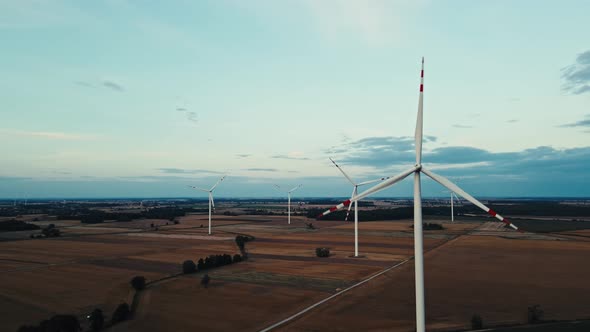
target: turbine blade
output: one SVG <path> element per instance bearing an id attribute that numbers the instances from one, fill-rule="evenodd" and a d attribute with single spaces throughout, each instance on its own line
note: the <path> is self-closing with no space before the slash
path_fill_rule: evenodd
<path id="1" fill-rule="evenodd" d="M 422 58 L 422 65 L 420 82 L 419 97 L 418 110 L 416 126 L 415 133 L 415 144 L 416 162 L 417 166 L 421 164 L 422 151 L 423 129 L 423 95 L 424 73 L 424 58 Z"/>
<path id="2" fill-rule="evenodd" d="M 278 191 L 283 192 L 284 192 L 280 186 L 275 184 L 273 185 Z"/>
<path id="3" fill-rule="evenodd" d="M 347 179 L 354 187 L 356 184 L 344 171 L 332 158 L 329 158 L 332 162 L 338 169 Z"/>
<path id="4" fill-rule="evenodd" d="M 496 212 L 488 207 L 460 188 L 449 180 L 441 176 L 424 169 L 421 171 L 435 181 L 447 188 L 453 192 L 457 193 L 492 216 L 496 218 L 512 228 L 516 230 L 519 230 L 517 226 L 516 226 Z"/>
<path id="5" fill-rule="evenodd" d="M 348 206 L 347 213 L 345 219 L 345 221 L 348 221 L 348 218 L 353 204 L 351 204 Z M 356 186 L 354 187 L 353 188 L 350 198 L 351 196 L 351 200 L 353 198 L 356 190 Z"/>
<path id="6" fill-rule="evenodd" d="M 209 192 L 209 190 L 201 188 L 195 186 L 191 186 L 189 185 L 188 187 L 198 190 L 205 192 Z"/>
<path id="7" fill-rule="evenodd" d="M 226 176 L 227 175 L 225 175 L 221 177 L 217 182 L 210 190 L 211 191 L 212 191 L 223 181 Z"/>
<path id="8" fill-rule="evenodd" d="M 215 205 L 212 193 L 211 194 L 210 192 L 209 197 L 211 201 L 213 211 L 215 211 Z"/>
<path id="9" fill-rule="evenodd" d="M 300 184 L 288 191 L 288 193 L 291 193 L 298 189 L 303 185 Z"/>
<path id="10" fill-rule="evenodd" d="M 382 178 L 366 181 L 358 183 L 358 186 L 360 186 L 377 182 L 386 180 L 390 178 L 391 177 L 382 177 Z"/>
<path id="11" fill-rule="evenodd" d="M 389 179 L 372 187 L 357 195 L 327 210 L 320 214 L 317 218 L 321 218 L 321 217 L 350 205 L 353 202 L 357 201 L 374 193 L 380 191 L 389 187 L 405 178 L 409 175 L 419 170 L 420 168 L 419 166 L 415 166 L 395 176 L 390 177 Z"/>

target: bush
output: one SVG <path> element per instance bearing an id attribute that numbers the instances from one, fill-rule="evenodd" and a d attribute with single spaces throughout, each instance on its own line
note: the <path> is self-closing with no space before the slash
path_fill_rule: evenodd
<path id="1" fill-rule="evenodd" d="M 319 257 L 329 257 L 330 255 L 330 250 L 327 248 L 316 248 L 316 256 Z"/>
<path id="2" fill-rule="evenodd" d="M 480 315 L 474 314 L 471 319 L 471 325 L 472 329 L 482 329 L 483 327 L 483 321 Z"/>
<path id="3" fill-rule="evenodd" d="M 528 323 L 533 324 L 537 323 L 541 321 L 544 314 L 544 313 L 543 309 L 542 311 L 539 304 L 528 307 Z"/>
<path id="4" fill-rule="evenodd" d="M 423 223 L 423 230 L 442 230 L 445 228 L 441 225 L 443 224 L 431 223 Z M 410 227 L 411 228 L 413 229 L 414 227 L 413 223 Z"/>
<path id="5" fill-rule="evenodd" d="M 182 266 L 182 270 L 184 274 L 188 274 L 193 273 L 197 271 L 197 268 L 193 260 L 187 260 L 183 262 Z"/>
<path id="6" fill-rule="evenodd" d="M 206 274 L 202 277 L 201 281 L 201 285 L 202 285 L 206 288 L 207 288 L 210 281 L 210 276 L 209 278 L 208 274 Z"/>
<path id="7" fill-rule="evenodd" d="M 42 229 L 42 234 L 46 237 L 59 237 L 61 234 L 60 230 L 57 228 L 56 228 L 54 224 L 49 224 L 47 227 Z"/>
<path id="8" fill-rule="evenodd" d="M 233 262 L 236 263 L 241 262 L 242 260 L 242 256 L 238 254 L 235 254 L 233 257 Z"/>
<path id="9" fill-rule="evenodd" d="M 111 323 L 114 324 L 124 321 L 128 319 L 130 314 L 130 308 L 128 304 L 126 303 L 121 303 L 116 309 L 113 314 L 111 319 Z"/>
<path id="10" fill-rule="evenodd" d="M 144 289 L 145 287 L 146 280 L 145 277 L 141 276 L 135 276 L 135 277 L 131 279 L 130 283 L 134 289 L 135 289 L 138 291 Z"/>
<path id="11" fill-rule="evenodd" d="M 104 324 L 104 316 L 102 310 L 98 309 L 94 309 L 92 313 L 88 316 L 88 319 L 90 323 L 90 329 L 95 332 L 99 331 L 103 328 Z"/>

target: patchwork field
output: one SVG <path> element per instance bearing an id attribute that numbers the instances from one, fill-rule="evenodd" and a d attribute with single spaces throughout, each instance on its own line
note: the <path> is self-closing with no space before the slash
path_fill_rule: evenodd
<path id="1" fill-rule="evenodd" d="M 308 218 L 293 217 L 289 226 L 285 216 L 214 216 L 212 236 L 207 235 L 207 216 L 200 214 L 179 218 L 180 223 L 166 225 L 167 220 L 152 220 L 84 225 L 69 221 L 63 225 L 64 235 L 58 238 L 0 242 L 0 309 L 3 319 L 0 331 L 14 331 L 23 324 L 34 324 L 57 313 L 75 314 L 83 321 L 83 317 L 95 308 L 101 308 L 108 318 L 120 302 L 132 303 L 133 295 L 129 282 L 133 276 L 142 275 L 148 279 L 148 287 L 137 296 L 134 319 L 110 328 L 116 331 L 183 331 L 194 330 L 225 331 L 235 329 L 257 331 L 283 319 L 310 305 L 413 256 L 413 233 L 410 220 L 360 223 L 360 258 L 351 257 L 354 249 L 354 230 L 352 222 L 332 221 L 311 221 L 316 229 L 307 229 Z M 485 323 L 520 323 L 525 321 L 527 306 L 540 303 L 548 319 L 569 319 L 590 317 L 587 300 L 590 296 L 590 265 L 585 262 L 590 252 L 586 230 L 540 235 L 507 231 L 500 224 L 473 221 L 450 223 L 445 220 L 435 220 L 444 223 L 443 231 L 425 231 L 424 246 L 425 250 L 427 321 L 429 330 L 449 330 L 468 327 L 469 320 L 475 312 L 483 317 Z M 414 322 L 414 296 L 413 265 L 410 261 L 318 307 L 279 329 L 291 331 L 342 330 L 352 331 L 381 330 L 412 331 Z M 182 261 L 189 259 L 196 261 L 209 255 L 240 253 L 234 239 L 240 233 L 256 238 L 246 244 L 247 261 L 206 271 L 212 279 L 208 288 L 202 287 L 199 282 L 204 272 L 180 276 Z M 316 247 L 328 247 L 332 254 L 327 258 L 317 258 L 314 251 Z"/>

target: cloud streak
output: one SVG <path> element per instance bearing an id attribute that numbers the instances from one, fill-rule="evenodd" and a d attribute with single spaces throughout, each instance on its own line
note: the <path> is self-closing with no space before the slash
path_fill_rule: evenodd
<path id="1" fill-rule="evenodd" d="M 566 128 L 579 127 L 590 127 L 590 115 L 588 115 L 587 114 L 586 119 L 578 121 L 573 123 L 565 124 L 557 126 L 558 127 Z"/>
<path id="2" fill-rule="evenodd" d="M 194 123 L 198 123 L 198 116 L 197 112 L 191 111 L 190 112 L 187 108 L 181 107 L 177 107 L 175 111 L 182 112 L 186 115 L 186 119 L 189 121 Z"/>
<path id="3" fill-rule="evenodd" d="M 587 93 L 590 92 L 590 50 L 589 50 L 578 55 L 575 63 L 562 69 L 562 78 L 564 81 L 561 88 L 568 93 L 577 94 Z"/>
<path id="4" fill-rule="evenodd" d="M 196 169 L 190 169 L 170 168 L 158 168 L 157 170 L 163 173 L 170 174 L 223 174 L 223 172 L 214 171 L 210 170 Z"/>
<path id="5" fill-rule="evenodd" d="M 243 171 L 260 172 L 277 172 L 280 170 L 273 168 L 247 168 L 242 170 L 245 170 Z"/>
<path id="6" fill-rule="evenodd" d="M 3 134 L 11 136 L 29 137 L 34 138 L 38 138 L 58 140 L 68 140 L 77 141 L 92 140 L 97 137 L 89 135 L 76 134 L 61 132 L 55 132 L 33 131 L 25 131 L 6 129 L 0 129 L 0 134 Z"/>
<path id="7" fill-rule="evenodd" d="M 293 156 L 285 155 L 274 155 L 270 157 L 274 159 L 279 159 L 296 160 L 310 160 L 310 158 L 304 157 Z"/>
<path id="8" fill-rule="evenodd" d="M 114 91 L 120 92 L 124 92 L 125 90 L 125 88 L 120 84 L 112 81 L 106 80 L 102 82 L 103 87 L 105 87 Z"/>

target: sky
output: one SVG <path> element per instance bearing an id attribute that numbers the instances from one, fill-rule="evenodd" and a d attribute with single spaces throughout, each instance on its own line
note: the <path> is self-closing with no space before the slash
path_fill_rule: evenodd
<path id="1" fill-rule="evenodd" d="M 350 195 L 352 187 L 327 158 L 332 156 L 355 181 L 394 175 L 414 165 L 413 145 L 421 57 L 425 57 L 423 166 L 447 177 L 477 197 L 590 197 L 590 19 L 590 1 L 527 1 L 342 0 L 88 1 L 0 1 L 0 198 L 148 197 L 206 197 L 186 186 L 211 186 L 224 174 L 229 175 L 216 190 L 217 197 L 279 197 L 273 183 L 288 189 L 302 183 L 294 197 L 340 197 Z M 412 195 L 410 178 L 377 195 L 383 197 L 407 197 Z M 424 178 L 424 196 L 446 196 L 445 189 Z"/>

